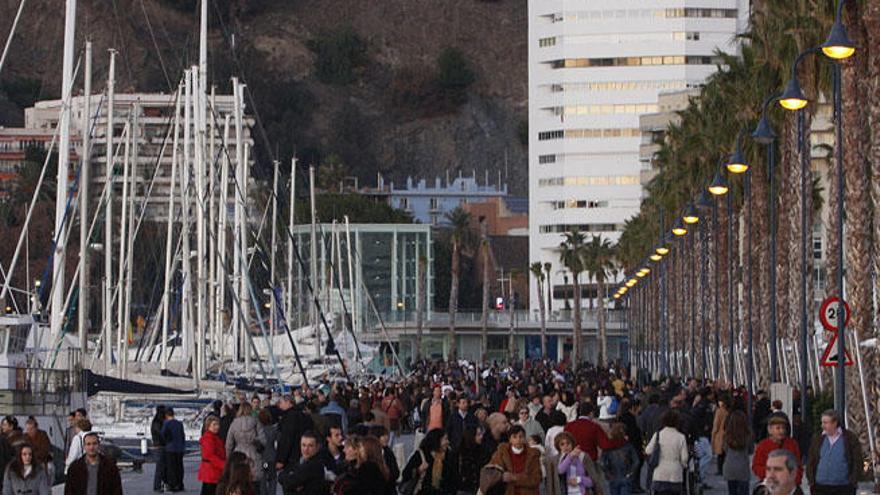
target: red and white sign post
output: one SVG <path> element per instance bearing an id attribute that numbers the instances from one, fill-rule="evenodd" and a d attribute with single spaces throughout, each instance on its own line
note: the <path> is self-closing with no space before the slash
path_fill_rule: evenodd
<path id="1" fill-rule="evenodd" d="M 821 306 L 819 317 L 822 324 L 826 331 L 832 333 L 832 336 L 826 347 L 821 358 L 821 365 L 827 367 L 834 367 L 838 365 L 837 342 L 839 335 L 839 328 L 838 319 L 840 312 L 840 306 L 841 300 L 837 297 L 829 297 L 824 300 Z M 847 302 L 843 301 L 845 313 L 845 327 L 849 326 L 851 311 Z M 854 362 L 848 350 L 845 350 L 845 366 L 852 366 Z"/>

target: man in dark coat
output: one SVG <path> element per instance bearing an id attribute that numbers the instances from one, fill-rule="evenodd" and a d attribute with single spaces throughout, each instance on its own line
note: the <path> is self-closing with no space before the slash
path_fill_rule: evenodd
<path id="1" fill-rule="evenodd" d="M 301 435 L 300 448 L 301 456 L 298 462 L 289 464 L 279 476 L 279 480 L 286 494 L 309 495 L 324 495 L 329 493 L 329 486 L 325 480 L 324 469 L 325 465 L 318 455 L 318 436 L 311 432 L 306 432 Z"/>
<path id="2" fill-rule="evenodd" d="M 539 422 L 546 433 L 550 428 L 556 424 L 564 424 L 566 423 L 565 415 L 560 411 L 556 409 L 552 395 L 545 395 L 542 399 L 542 408 L 535 416 L 535 420 Z"/>
<path id="3" fill-rule="evenodd" d="M 310 417 L 297 408 L 289 395 L 285 395 L 279 402 L 279 408 L 282 412 L 279 421 L 279 430 L 277 446 L 276 469 L 281 470 L 290 465 L 296 465 L 300 457 L 300 441 L 302 434 L 306 431 L 312 431 L 314 426 Z"/>
<path id="4" fill-rule="evenodd" d="M 450 444 L 454 450 L 458 450 L 462 440 L 464 430 L 468 427 L 478 428 L 479 422 L 473 413 L 469 411 L 470 402 L 466 395 L 461 395 L 456 402 L 456 410 L 451 413 L 447 423 L 447 433 Z"/>
<path id="5" fill-rule="evenodd" d="M 165 415 L 166 409 L 164 405 L 159 405 L 156 409 L 156 413 L 151 423 L 152 453 L 155 458 L 156 463 L 153 484 L 153 490 L 157 492 L 163 490 L 163 484 L 166 484 L 165 451 L 164 452 L 165 441 L 162 432 L 165 420 Z"/>
<path id="6" fill-rule="evenodd" d="M 180 421 L 175 419 L 173 408 L 167 408 L 165 414 L 166 419 L 162 429 L 162 435 L 165 441 L 166 475 L 166 481 L 170 491 L 175 492 L 184 490 L 183 481 L 184 476 L 183 463 L 183 458 L 185 451 L 185 434 L 183 425 Z"/>
<path id="7" fill-rule="evenodd" d="M 67 479 L 64 489 L 64 495 L 122 495 L 123 493 L 120 474 L 115 462 L 99 453 L 99 438 L 97 433 L 89 432 L 83 438 L 83 445 L 84 455 L 70 465 L 67 474 Z"/>

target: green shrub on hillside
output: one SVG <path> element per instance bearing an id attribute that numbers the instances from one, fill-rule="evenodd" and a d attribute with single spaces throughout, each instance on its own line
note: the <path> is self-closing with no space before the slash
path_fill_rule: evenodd
<path id="1" fill-rule="evenodd" d="M 368 63 L 367 50 L 367 43 L 349 27 L 336 31 L 323 31 L 316 39 L 310 41 L 308 46 L 317 56 L 315 60 L 316 75 L 320 81 L 328 84 L 345 85 L 352 83 L 357 79 L 357 70 Z"/>

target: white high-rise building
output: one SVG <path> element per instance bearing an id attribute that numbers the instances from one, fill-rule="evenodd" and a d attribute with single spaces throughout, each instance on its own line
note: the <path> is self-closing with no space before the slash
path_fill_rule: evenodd
<path id="1" fill-rule="evenodd" d="M 627 219 L 638 213 L 642 192 L 640 177 L 643 166 L 638 157 L 642 138 L 639 115 L 658 112 L 658 95 L 662 92 L 700 86 L 717 68 L 716 50 L 738 54 L 737 36 L 747 25 L 749 0 L 617 0 L 611 3 L 588 0 L 529 0 L 529 210 L 530 262 L 551 262 L 552 308 L 554 312 L 573 302 L 572 280 L 559 261 L 559 245 L 565 232 L 576 226 L 588 236 L 599 235 L 616 243 Z M 582 280 L 583 305 L 597 293 L 594 287 Z M 538 307 L 536 283 L 532 279 L 530 300 L 533 309 Z"/>

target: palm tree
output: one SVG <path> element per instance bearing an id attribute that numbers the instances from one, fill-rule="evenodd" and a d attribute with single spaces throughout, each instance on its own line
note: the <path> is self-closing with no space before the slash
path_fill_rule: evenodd
<path id="1" fill-rule="evenodd" d="M 481 327 L 481 359 L 484 364 L 488 361 L 488 320 L 489 308 L 490 286 L 490 267 L 491 253 L 486 222 L 481 217 L 480 224 L 480 247 L 481 251 L 483 280 L 482 287 L 482 304 Z"/>
<path id="2" fill-rule="evenodd" d="M 422 347 L 424 314 L 427 298 L 426 290 L 427 268 L 427 258 L 423 255 L 418 258 L 418 283 L 416 307 L 416 326 L 417 330 L 416 341 L 416 362 L 421 361 L 422 357 Z"/>
<path id="3" fill-rule="evenodd" d="M 545 278 L 547 285 L 547 290 L 546 309 L 548 316 L 552 311 L 552 291 L 551 276 L 552 264 L 549 262 L 545 262 L 543 267 L 545 274 Z M 543 293 L 539 296 L 543 298 Z"/>
<path id="4" fill-rule="evenodd" d="M 536 290 L 539 306 L 539 313 L 541 332 L 541 355 L 546 358 L 547 355 L 546 338 L 546 322 L 545 303 L 543 291 L 543 283 L 545 279 L 541 262 L 535 262 L 530 265 L 530 271 L 537 285 L 537 292 Z"/>
<path id="5" fill-rule="evenodd" d="M 574 347 L 572 355 L 573 366 L 576 370 L 581 362 L 582 340 L 581 297 L 581 291 L 579 278 L 584 269 L 585 235 L 576 228 L 564 233 L 564 241 L 559 245 L 560 261 L 571 273 L 574 292 L 574 307 L 572 323 L 573 327 L 573 341 Z"/>
<path id="6" fill-rule="evenodd" d="M 455 320 L 458 304 L 458 298 L 460 274 L 460 259 L 462 250 L 474 244 L 474 234 L 471 228 L 471 214 L 459 207 L 445 215 L 451 226 L 450 240 L 452 246 L 451 265 L 450 269 L 451 277 L 449 303 L 448 311 L 449 315 L 448 338 L 450 345 L 449 359 L 454 362 L 457 358 L 457 353 Z"/>
<path id="7" fill-rule="evenodd" d="M 610 273 L 614 268 L 614 248 L 608 239 L 604 239 L 600 236 L 593 236 L 586 246 L 584 265 L 585 269 L 596 281 L 598 288 L 597 300 L 598 306 L 599 346 L 598 366 L 604 366 L 607 360 L 607 336 L 605 316 L 605 286 Z"/>

